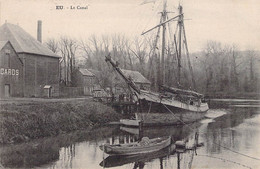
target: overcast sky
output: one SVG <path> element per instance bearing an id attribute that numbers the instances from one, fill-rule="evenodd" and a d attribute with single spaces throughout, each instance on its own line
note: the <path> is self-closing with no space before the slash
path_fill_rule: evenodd
<path id="1" fill-rule="evenodd" d="M 124 34 L 129 37 L 140 36 L 143 31 L 148 29 L 155 25 L 160 15 L 158 13 L 162 3 L 158 0 L 154 3 L 140 5 L 144 0 L 0 0 L 1 4 L 0 12 L 1 16 L 0 21 L 1 26 L 7 20 L 8 23 L 19 24 L 22 28 L 36 38 L 37 20 L 42 20 L 43 26 L 43 40 L 50 38 L 55 38 L 61 35 L 67 35 L 78 38 L 88 38 L 92 33 L 96 35 L 118 33 Z M 171 0 L 167 8 L 171 11 L 175 11 L 180 2 L 183 6 L 184 14 L 185 18 L 190 19 L 185 21 L 186 32 L 190 50 L 192 52 L 202 50 L 208 40 L 212 40 L 219 41 L 226 44 L 236 44 L 241 50 L 248 49 L 253 49 L 260 50 L 260 0 L 180 0 L 182 1 Z M 75 6 L 88 7 L 88 9 L 74 10 L 70 9 L 70 6 Z M 56 5 L 63 5 L 64 10 L 56 10 Z"/>

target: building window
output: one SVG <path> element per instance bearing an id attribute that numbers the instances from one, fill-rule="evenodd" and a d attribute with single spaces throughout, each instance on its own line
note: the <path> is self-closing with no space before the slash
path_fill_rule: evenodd
<path id="1" fill-rule="evenodd" d="M 10 66 L 10 50 L 8 49 L 5 50 L 6 56 L 6 64 L 10 69 L 11 64 Z"/>
<path id="2" fill-rule="evenodd" d="M 10 61 L 11 63 L 10 59 L 10 55 L 8 53 L 7 57 L 9 69 L 11 66 L 11 64 Z"/>

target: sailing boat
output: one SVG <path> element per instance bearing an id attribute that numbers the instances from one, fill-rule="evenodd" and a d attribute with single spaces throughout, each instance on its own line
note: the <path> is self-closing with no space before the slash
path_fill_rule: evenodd
<path id="1" fill-rule="evenodd" d="M 209 108 L 207 103 L 206 103 L 202 94 L 196 92 L 191 90 L 187 90 L 180 88 L 181 80 L 181 66 L 182 49 L 183 45 L 185 46 L 188 63 L 192 79 L 193 88 L 196 87 L 194 78 L 193 77 L 193 72 L 190 61 L 189 56 L 185 31 L 184 27 L 182 7 L 183 6 L 179 5 L 179 14 L 172 18 L 167 20 L 166 0 L 164 0 L 163 10 L 161 13 L 160 23 L 154 27 L 142 33 L 142 35 L 155 29 L 158 29 L 156 38 L 154 42 L 154 47 L 156 49 L 161 26 L 162 28 L 162 41 L 161 46 L 162 46 L 159 70 L 160 74 L 158 77 L 159 81 L 159 85 L 160 90 L 156 92 L 144 90 L 139 89 L 133 82 L 130 77 L 126 77 L 118 66 L 118 64 L 113 61 L 110 55 L 106 56 L 106 62 L 109 62 L 113 67 L 126 82 L 136 97 L 135 99 L 139 105 L 140 112 L 136 113 L 136 120 L 121 120 L 122 124 L 130 126 L 138 126 L 141 121 L 144 126 L 166 125 L 185 124 L 190 123 L 202 119 Z M 177 84 L 179 84 L 178 88 L 169 87 L 164 85 L 165 81 L 165 57 L 165 53 L 166 43 L 165 41 L 166 27 L 170 21 L 177 21 L 178 35 L 178 43 L 176 39 L 176 35 L 174 35 L 174 40 L 172 44 L 174 44 L 176 60 L 177 60 Z"/>

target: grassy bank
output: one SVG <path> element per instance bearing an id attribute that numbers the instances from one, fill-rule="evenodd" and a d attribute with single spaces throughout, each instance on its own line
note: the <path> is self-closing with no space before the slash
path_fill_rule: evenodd
<path id="1" fill-rule="evenodd" d="M 96 102 L 84 101 L 79 101 L 75 102 L 71 101 L 72 102 L 44 102 L 28 103 L 18 104 L 20 103 L 5 104 L 1 105 L 0 114 L 0 143 L 7 143 L 20 142 L 28 140 L 33 139 L 49 136 L 53 136 L 62 133 L 67 133 L 72 131 L 90 128 L 94 126 L 102 125 L 108 122 L 115 121 L 119 120 L 120 116 L 111 108 Z"/>

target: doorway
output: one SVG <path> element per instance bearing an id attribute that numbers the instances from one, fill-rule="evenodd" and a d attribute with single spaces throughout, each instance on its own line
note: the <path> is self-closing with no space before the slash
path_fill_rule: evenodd
<path id="1" fill-rule="evenodd" d="M 10 84 L 5 84 L 5 97 L 10 97 Z"/>

